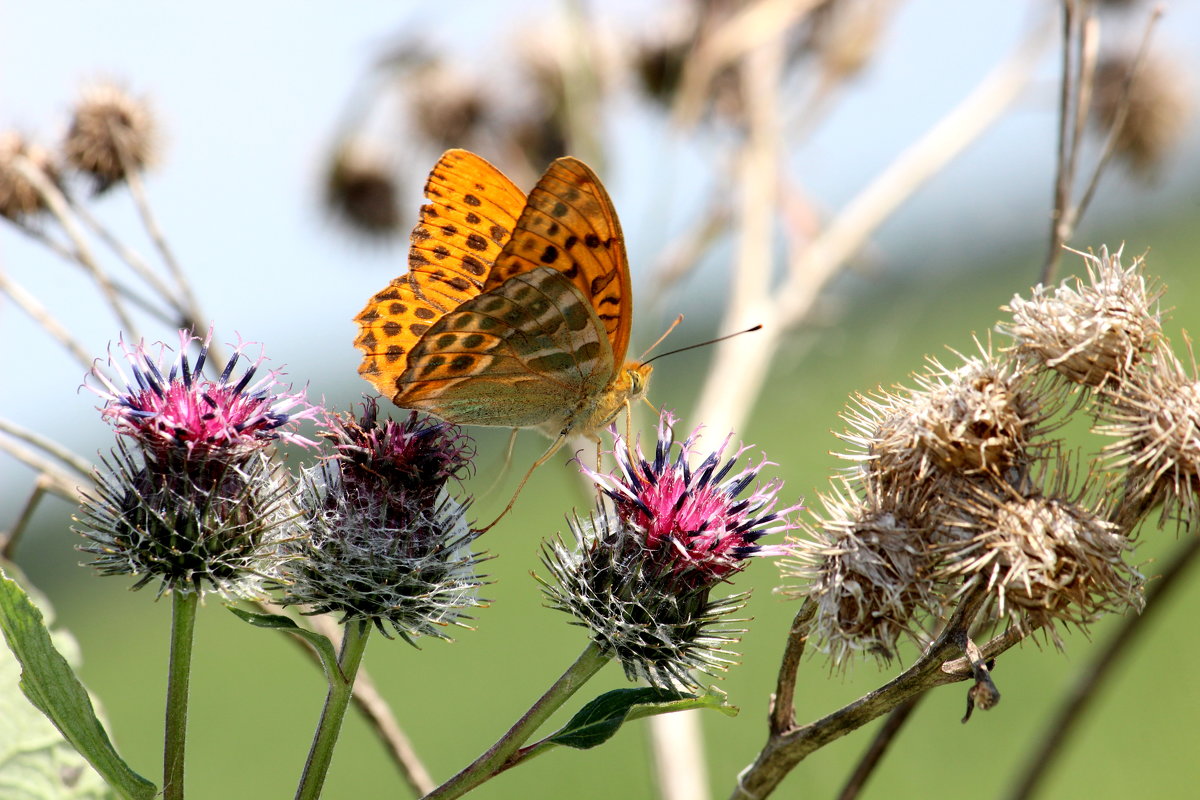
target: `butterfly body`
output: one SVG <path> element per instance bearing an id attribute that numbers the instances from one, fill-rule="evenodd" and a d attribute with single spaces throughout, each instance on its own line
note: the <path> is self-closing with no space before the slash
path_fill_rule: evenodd
<path id="1" fill-rule="evenodd" d="M 400 407 L 423 410 L 454 423 L 539 429 L 559 443 L 571 434 L 593 435 L 631 402 L 643 397 L 652 367 L 624 360 L 629 340 L 632 311 L 629 274 L 620 227 L 608 196 L 593 171 L 572 157 L 555 160 L 527 198 L 493 166 L 466 151 L 451 150 L 435 166 L 426 185 L 427 203 L 411 238 L 410 271 L 374 297 L 356 318 L 361 328 L 355 344 L 365 353 L 360 373 Z"/>

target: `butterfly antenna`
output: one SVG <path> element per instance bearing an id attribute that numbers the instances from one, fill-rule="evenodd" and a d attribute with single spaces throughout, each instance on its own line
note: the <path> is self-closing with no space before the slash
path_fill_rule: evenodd
<path id="1" fill-rule="evenodd" d="M 662 353 L 642 363 L 648 364 L 657 359 L 667 356 L 710 345 L 748 333 L 759 330 L 763 327 L 762 323 L 746 329 L 702 342 L 690 345 L 674 350 Z"/>
<path id="2" fill-rule="evenodd" d="M 566 434 L 560 434 L 545 453 L 535 461 L 521 480 L 509 502 L 499 515 L 490 523 L 481 529 L 476 530 L 481 534 L 487 532 L 509 513 L 527 482 L 535 470 L 549 460 L 562 446 L 566 440 Z"/>
<path id="3" fill-rule="evenodd" d="M 668 327 L 666 331 L 645 351 L 639 359 L 643 363 L 649 363 L 645 361 L 646 356 L 666 338 L 682 321 L 684 317 L 681 313 L 675 319 Z"/>

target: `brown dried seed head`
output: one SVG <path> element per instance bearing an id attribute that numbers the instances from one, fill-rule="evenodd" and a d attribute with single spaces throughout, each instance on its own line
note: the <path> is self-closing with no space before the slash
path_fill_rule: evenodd
<path id="1" fill-rule="evenodd" d="M 1177 519 L 1195 530 L 1200 519 L 1200 386 L 1194 362 L 1188 367 L 1164 347 L 1153 354 L 1146 368 L 1107 396 L 1096 431 L 1116 438 L 1105 449 L 1109 467 L 1125 471 L 1124 504 L 1136 513 L 1119 517 L 1124 524 L 1132 525 L 1160 502 L 1163 506 L 1163 519 Z"/>
<path id="2" fill-rule="evenodd" d="M 58 183 L 58 171 L 50 153 L 42 147 L 31 143 L 15 131 L 0 132 L 0 216 L 14 221 L 34 216 L 47 209 L 41 193 L 16 165 L 16 160 L 21 157 L 27 159 L 30 167 L 40 171 L 53 183 Z"/>
<path id="3" fill-rule="evenodd" d="M 1141 606 L 1142 577 L 1122 559 L 1133 546 L 1114 524 L 1081 502 L 1055 490 L 1054 495 L 1021 497 L 1006 491 L 991 494 L 981 489 L 975 498 L 957 503 L 963 536 L 940 547 L 942 561 L 936 577 L 948 582 L 974 577 L 985 582 L 992 595 L 994 615 L 1026 630 L 1044 629 L 1057 643 L 1059 639 L 1054 626 L 1056 621 L 1084 626 L 1103 613 Z M 1055 470 L 1061 484 L 1065 470 L 1061 467 Z"/>
<path id="4" fill-rule="evenodd" d="M 63 145 L 63 156 L 74 169 L 92 178 L 96 192 L 100 193 L 125 180 L 130 171 L 140 172 L 153 165 L 157 158 L 158 133 L 156 121 L 145 102 L 134 98 L 122 89 L 110 84 L 101 84 L 87 88 L 74 110 L 70 127 Z"/>
<path id="5" fill-rule="evenodd" d="M 397 199 L 398 189 L 394 170 L 386 157 L 361 144 L 347 142 L 338 147 L 332 156 L 326 177 L 324 198 L 327 209 L 354 230 L 372 237 L 389 237 L 401 232 L 402 228 Z"/>
<path id="6" fill-rule="evenodd" d="M 1117 134 L 1115 143 L 1116 151 L 1134 172 L 1152 176 L 1186 132 L 1192 112 L 1192 94 L 1187 76 L 1178 65 L 1152 53 L 1139 67 L 1129 55 L 1110 56 L 1099 63 L 1095 78 L 1095 98 L 1092 108 L 1091 122 L 1106 136 L 1119 121 L 1121 126 Z M 1127 101 L 1123 121 L 1119 117 Z"/>
<path id="7" fill-rule="evenodd" d="M 826 3 L 814 13 L 810 45 L 816 49 L 825 72 L 829 80 L 846 80 L 861 71 L 876 52 L 892 3 L 878 0 L 844 0 L 840 2 Z"/>
<path id="8" fill-rule="evenodd" d="M 1143 261 L 1138 257 L 1128 268 L 1121 266 L 1121 250 L 1110 256 L 1103 246 L 1098 254 L 1082 254 L 1086 261 L 1088 281 L 1073 278 L 1050 290 L 1040 285 L 1033 288 L 1029 301 L 1017 295 L 1002 309 L 1012 313 L 1012 322 L 1001 323 L 997 329 L 1013 338 L 1014 344 L 1008 349 L 1021 361 L 1054 370 L 1071 382 L 1097 388 L 1118 384 L 1161 340 L 1161 313 L 1158 306 L 1161 288 L 1147 283 L 1142 271 Z"/>
<path id="9" fill-rule="evenodd" d="M 411 117 L 421 136 L 439 149 L 460 146 L 478 135 L 481 128 L 488 124 L 489 110 L 486 98 L 480 87 L 480 82 L 453 65 L 436 59 L 430 59 L 417 66 L 413 75 L 406 78 L 407 100 Z"/>
<path id="10" fill-rule="evenodd" d="M 853 429 L 841 436 L 855 448 L 841 457 L 861 462 L 860 481 L 880 497 L 908 499 L 914 504 L 896 509 L 905 517 L 917 520 L 924 519 L 919 507 L 928 505 L 928 496 L 954 494 L 957 486 L 980 474 L 999 476 L 1011 472 L 1024 473 L 1042 445 L 1035 440 L 1063 401 L 1060 393 L 986 352 L 977 357 L 966 358 L 961 366 L 951 369 L 931 358 L 929 370 L 914 377 L 917 389 L 857 398 L 859 407 L 842 415 Z"/>
<path id="11" fill-rule="evenodd" d="M 798 559 L 781 561 L 784 579 L 798 579 L 799 585 L 784 586 L 781 591 L 788 596 L 813 598 L 818 605 L 813 634 L 827 651 L 834 667 L 844 667 L 856 653 L 867 652 L 882 660 L 891 660 L 901 639 L 906 637 L 923 644 L 930 637 L 926 627 L 940 607 L 940 597 L 930 579 L 933 564 L 924 531 L 905 522 L 890 511 L 882 511 L 856 498 L 844 480 L 831 494 L 821 496 L 825 517 L 814 514 L 813 522 L 803 525 L 808 538 L 789 541 Z"/>

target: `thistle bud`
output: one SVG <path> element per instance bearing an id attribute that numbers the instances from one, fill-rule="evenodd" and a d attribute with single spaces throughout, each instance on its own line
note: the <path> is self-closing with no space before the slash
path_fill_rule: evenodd
<path id="1" fill-rule="evenodd" d="M 90 388 L 106 401 L 100 410 L 121 438 L 111 458 L 103 460 L 95 496 L 86 496 L 76 530 L 91 541 L 79 549 L 98 556 L 92 563 L 103 573 L 138 575 L 134 589 L 159 579 L 159 592 L 216 590 L 227 596 L 256 596 L 278 565 L 280 540 L 293 535 L 288 481 L 267 455 L 266 447 L 279 440 L 306 445 L 288 426 L 315 413 L 300 394 L 276 394 L 276 371 L 250 383 L 263 362 L 261 354 L 235 383 L 232 376 L 245 348 L 241 344 L 217 381 L 202 377 L 211 333 L 204 341 L 192 368 L 185 351 L 195 338 L 181 330 L 178 353 L 167 371 L 164 346 L 155 358 L 144 344 L 121 348 L 134 377 L 130 380 L 111 354 L 107 364 L 119 376 L 115 380 L 97 367 L 92 370 Z"/>
<path id="2" fill-rule="evenodd" d="M 670 413 L 662 413 L 652 460 L 644 455 L 639 441 L 635 449 L 622 437 L 613 432 L 617 469 L 609 475 L 581 467 L 603 495 L 593 516 L 568 520 L 578 546 L 572 550 L 559 540 L 545 545 L 542 557 L 555 582 L 543 582 L 550 604 L 573 615 L 591 630 L 593 639 L 619 657 L 630 680 L 640 678 L 656 686 L 686 691 L 699 686 L 693 671 L 711 674 L 726 669 L 736 654 L 728 649 L 743 631 L 719 626 L 746 601 L 745 592 L 714 600 L 711 591 L 743 570 L 749 557 L 782 555 L 791 551 L 787 545 L 759 545 L 762 537 L 794 528 L 787 516 L 800 505 L 775 510 L 781 483 L 778 479 L 752 487 L 767 460 L 733 471 L 746 446 L 724 459 L 729 440 L 692 467 L 697 431 L 682 442 L 675 441 Z"/>
<path id="3" fill-rule="evenodd" d="M 464 521 L 468 505 L 449 496 L 445 484 L 468 473 L 474 453 L 472 444 L 456 426 L 412 412 L 404 422 L 378 421 L 376 401 L 367 399 L 361 419 L 341 415 L 327 420 L 325 437 L 333 444 L 334 454 L 306 475 L 302 505 L 310 536 L 291 545 L 292 559 L 286 565 L 284 603 L 308 606 L 306 613 L 335 613 L 345 620 L 368 619 L 386 636 L 385 623 L 408 643 L 421 635 L 449 639 L 444 630 L 449 624 L 465 627 L 463 610 L 484 604 L 476 595 L 484 580 L 475 571 L 482 558 L 470 550 L 479 534 Z"/>

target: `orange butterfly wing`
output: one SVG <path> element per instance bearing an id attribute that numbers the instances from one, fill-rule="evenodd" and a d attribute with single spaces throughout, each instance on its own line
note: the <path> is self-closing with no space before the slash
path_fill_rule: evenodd
<path id="1" fill-rule="evenodd" d="M 622 232 L 613 204 L 599 179 L 587 165 L 575 158 L 563 157 L 553 162 L 531 192 L 509 239 L 484 282 L 483 291 L 489 292 L 513 277 L 541 267 L 552 267 L 569 279 L 591 303 L 611 343 L 615 368 L 620 369 L 623 364 L 630 337 L 632 317 L 632 298 L 629 269 Z"/>
<path id="2" fill-rule="evenodd" d="M 405 388 L 396 383 L 407 367 L 407 355 L 435 321 L 482 292 L 485 279 L 509 238 L 526 203 L 526 195 L 490 163 L 469 151 L 449 149 L 432 169 L 425 185 L 425 195 L 429 202 L 421 207 L 420 220 L 411 233 L 409 272 L 393 280 L 387 288 L 373 296 L 355 319 L 361 328 L 354 345 L 365 354 L 358 372 L 386 396 L 393 397 Z"/>

